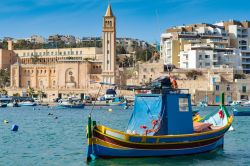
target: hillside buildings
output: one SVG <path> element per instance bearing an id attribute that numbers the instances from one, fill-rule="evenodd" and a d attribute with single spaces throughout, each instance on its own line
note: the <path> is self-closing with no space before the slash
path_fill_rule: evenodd
<path id="1" fill-rule="evenodd" d="M 193 69 L 198 68 L 215 68 L 221 66 L 242 70 L 246 73 L 250 73 L 249 56 L 250 47 L 249 43 L 250 27 L 250 23 L 247 21 L 240 22 L 238 21 L 230 21 L 226 22 L 222 22 L 214 24 L 208 24 L 204 23 L 200 24 L 195 24 L 184 26 L 179 26 L 167 29 L 167 31 L 161 35 L 161 56 L 164 61 L 165 65 L 173 65 L 179 68 Z"/>

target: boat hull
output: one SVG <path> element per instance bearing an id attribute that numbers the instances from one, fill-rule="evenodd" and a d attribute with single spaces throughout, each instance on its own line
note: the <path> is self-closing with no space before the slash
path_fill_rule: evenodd
<path id="1" fill-rule="evenodd" d="M 234 116 L 250 116 L 250 111 L 233 111 Z"/>
<path id="2" fill-rule="evenodd" d="M 127 103 L 109 103 L 109 106 L 122 106 L 123 107 L 127 105 Z"/>
<path id="3" fill-rule="evenodd" d="M 125 149 L 117 148 L 111 148 L 108 146 L 101 145 L 97 144 L 94 145 L 95 155 L 100 157 L 107 158 L 126 157 L 154 157 L 169 156 L 184 155 L 202 153 L 207 152 L 223 146 L 224 139 L 223 137 L 219 139 L 209 144 L 208 144 L 201 146 L 189 148 L 171 149 L 143 149 L 129 148 Z"/>
<path id="4" fill-rule="evenodd" d="M 34 103 L 19 103 L 18 106 L 36 106 L 38 104 Z"/>
<path id="5" fill-rule="evenodd" d="M 89 159 L 92 154 L 99 157 L 109 158 L 122 157 L 150 157 L 163 156 L 186 155 L 191 154 L 202 153 L 213 150 L 219 147 L 222 147 L 224 142 L 224 135 L 226 131 L 230 128 L 231 124 L 231 123 L 219 129 L 202 133 L 187 134 L 181 135 L 174 135 L 152 136 L 142 136 L 138 135 L 128 134 L 110 129 L 103 126 L 94 127 L 93 132 L 93 137 L 89 140 L 88 155 Z"/>
<path id="6" fill-rule="evenodd" d="M 57 108 L 83 108 L 86 106 L 83 104 L 79 105 L 58 105 Z"/>

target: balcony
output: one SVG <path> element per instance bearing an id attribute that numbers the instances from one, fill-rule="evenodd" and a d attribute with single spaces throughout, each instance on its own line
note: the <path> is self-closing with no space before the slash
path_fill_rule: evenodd
<path id="1" fill-rule="evenodd" d="M 242 64 L 250 64 L 250 61 L 242 61 Z"/>
<path id="2" fill-rule="evenodd" d="M 209 41 L 207 42 L 213 43 L 226 44 L 228 44 L 229 41 L 228 40 L 218 39 L 209 39 Z"/>

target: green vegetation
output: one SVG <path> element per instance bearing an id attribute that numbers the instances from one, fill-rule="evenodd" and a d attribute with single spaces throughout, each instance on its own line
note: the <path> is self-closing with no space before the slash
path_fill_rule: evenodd
<path id="1" fill-rule="evenodd" d="M 33 97 L 35 93 L 35 92 L 34 88 L 29 87 L 28 89 L 27 87 L 27 93 L 29 97 Z"/>
<path id="2" fill-rule="evenodd" d="M 0 88 L 5 87 L 10 85 L 10 73 L 8 69 L 0 69 Z"/>
<path id="3" fill-rule="evenodd" d="M 35 63 L 39 62 L 39 56 L 37 55 L 32 55 L 31 58 L 33 64 L 37 64 Z"/>
<path id="4" fill-rule="evenodd" d="M 3 88 L 0 89 L 0 94 L 3 95 L 7 95 L 8 94 L 7 90 L 6 90 Z"/>
<path id="5" fill-rule="evenodd" d="M 13 96 L 18 97 L 20 97 L 20 94 L 18 93 L 14 93 Z"/>
<path id="6" fill-rule="evenodd" d="M 186 74 L 186 76 L 189 80 L 190 79 L 196 80 L 197 77 L 202 75 L 202 72 L 200 71 L 194 70 L 190 70 L 192 71 L 188 71 Z"/>
<path id="7" fill-rule="evenodd" d="M 242 73 L 243 74 L 236 74 L 234 75 L 234 79 L 246 79 L 246 75 Z"/>

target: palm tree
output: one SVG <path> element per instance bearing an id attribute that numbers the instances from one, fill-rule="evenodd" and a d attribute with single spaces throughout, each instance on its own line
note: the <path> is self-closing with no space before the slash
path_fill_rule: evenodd
<path id="1" fill-rule="evenodd" d="M 35 93 L 34 88 L 28 87 L 27 89 L 27 93 L 29 97 L 33 97 L 33 96 Z"/>
<path id="2" fill-rule="evenodd" d="M 37 93 L 38 93 L 39 100 L 42 101 L 43 97 L 45 96 L 45 92 L 44 91 L 40 89 L 40 91 L 39 89 Z"/>

